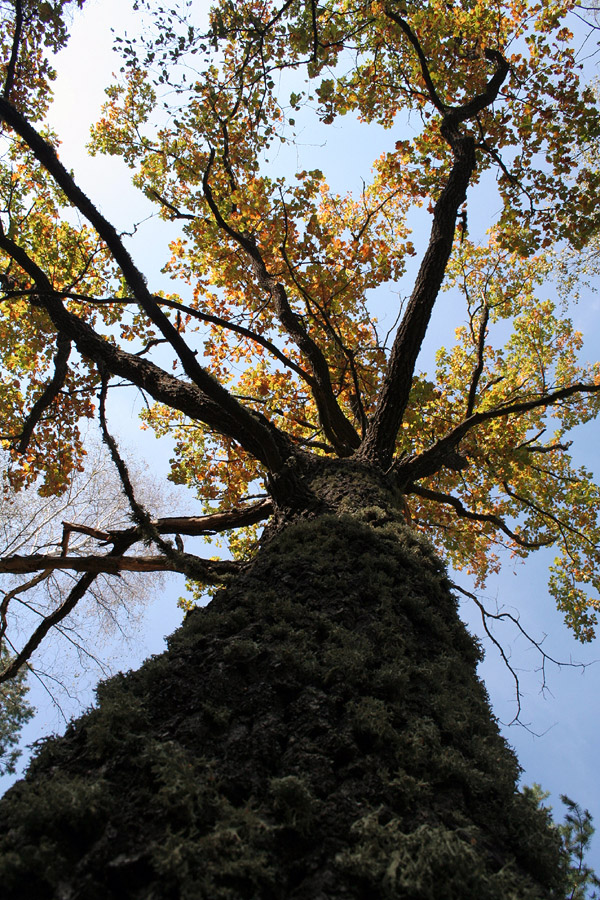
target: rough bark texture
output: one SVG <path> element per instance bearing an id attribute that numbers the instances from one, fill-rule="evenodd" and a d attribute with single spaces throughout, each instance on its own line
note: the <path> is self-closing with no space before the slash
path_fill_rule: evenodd
<path id="1" fill-rule="evenodd" d="M 168 652 L 147 662 L 141 669 L 102 684 L 97 708 L 71 725 L 64 737 L 47 741 L 26 776 L 0 802 L 0 881 L 4 900 L 112 900 L 120 897 L 135 900 L 337 900 L 391 898 L 418 900 L 496 900 L 565 897 L 559 842 L 545 815 L 515 789 L 519 764 L 500 735 L 475 672 L 480 650 L 461 624 L 444 571 L 428 546 L 402 523 L 391 487 L 354 464 L 339 462 L 312 477 L 310 487 L 320 506 L 270 535 L 251 567 L 205 609 L 195 611 L 171 638 Z"/>

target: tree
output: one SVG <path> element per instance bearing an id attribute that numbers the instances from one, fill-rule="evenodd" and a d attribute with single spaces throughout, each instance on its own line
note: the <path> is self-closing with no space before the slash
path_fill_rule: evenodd
<path id="1" fill-rule="evenodd" d="M 16 747 L 22 726 L 33 716 L 33 710 L 25 699 L 27 690 L 23 677 L 24 672 L 20 671 L 17 676 L 7 683 L 0 685 L 0 775 L 10 774 L 15 772 L 15 764 L 21 752 Z M 0 649 L 0 657 L 3 668 L 10 664 L 10 659 L 3 645 Z"/>
<path id="2" fill-rule="evenodd" d="M 35 483 L 16 492 L 5 483 L 0 499 L 0 556 L 20 556 L 29 562 L 54 553 L 51 563 L 32 575 L 4 575 L 0 577 L 0 643 L 4 662 L 0 669 L 0 684 L 9 684 L 17 673 L 33 672 L 60 709 L 60 695 L 69 692 L 70 670 L 74 665 L 79 679 L 83 667 L 106 677 L 111 670 L 102 662 L 100 648 L 105 637 L 119 631 L 125 637 L 131 637 L 134 624 L 146 603 L 150 586 L 148 579 L 135 572 L 123 572 L 117 581 L 104 574 L 98 576 L 83 595 L 73 586 L 75 575 L 58 567 L 65 554 L 84 559 L 95 552 L 99 541 L 107 540 L 110 533 L 128 531 L 130 525 L 128 504 L 120 489 L 120 482 L 104 446 L 87 439 L 84 468 L 74 472 L 65 490 L 60 495 L 40 496 Z M 174 497 L 136 464 L 131 469 L 138 496 L 145 501 L 151 499 L 153 508 L 168 506 Z"/>
<path id="3" fill-rule="evenodd" d="M 3 435 L 13 457 L 9 476 L 15 489 L 43 478 L 42 494 L 64 492 L 81 459 L 80 420 L 96 416 L 131 509 L 132 527 L 88 535 L 111 546 L 106 553 L 7 557 L 0 570 L 30 574 L 50 567 L 76 570 L 81 596 L 99 572 L 178 570 L 196 584 L 227 584 L 205 609 L 192 610 L 166 655 L 100 687 L 98 707 L 40 753 L 27 778 L 3 800 L 1 879 L 8 897 L 39 896 L 224 897 L 564 897 L 569 889 L 567 850 L 534 796 L 516 792 L 517 762 L 498 733 L 475 669 L 480 651 L 459 622 L 448 579 L 423 531 L 452 564 L 469 568 L 482 584 L 499 545 L 521 556 L 541 546 L 558 546 L 550 586 L 578 638 L 592 639 L 598 604 L 598 487 L 570 461 L 568 432 L 597 414 L 600 369 L 580 363 L 581 338 L 555 304 L 537 299 L 549 251 L 564 240 L 583 247 L 595 230 L 598 175 L 584 160 L 600 130 L 593 94 L 580 83 L 568 20 L 573 3 L 365 3 L 219 3 L 205 35 L 179 10 L 149 7 L 151 36 L 122 42 L 125 68 L 93 136 L 93 148 L 124 157 L 165 221 L 183 224 L 166 268 L 186 285 L 181 294 L 153 292 L 119 235 L 60 162 L 53 137 L 41 129 L 50 71 L 43 53 L 22 52 L 41 38 L 52 48 L 64 40 L 63 5 L 17 3 L 1 5 L 6 18 L 3 193 Z M 139 500 L 106 417 L 107 391 L 125 381 L 148 397 L 147 424 L 176 438 L 173 478 L 198 488 L 205 516 L 154 519 Z M 392 135 L 359 197 L 333 195 L 319 171 L 299 171 L 291 182 L 272 173 L 271 155 L 311 113 L 327 126 L 347 113 L 387 127 Z M 383 338 L 368 302 L 372 291 L 398 281 L 414 253 L 407 216 L 413 206 L 428 205 L 432 224 L 412 291 L 392 332 Z M 444 286 L 465 298 L 467 315 L 454 348 L 440 351 L 434 381 L 415 369 L 432 313 Z M 469 240 L 467 192 L 495 171 L 501 211 L 485 248 Z M 186 550 L 181 536 L 251 527 L 269 519 L 258 548 L 253 531 L 231 539 L 233 561 L 205 560 Z M 513 332 L 503 349 L 492 338 L 508 323 Z M 127 553 L 140 539 L 154 548 L 151 556 Z"/>

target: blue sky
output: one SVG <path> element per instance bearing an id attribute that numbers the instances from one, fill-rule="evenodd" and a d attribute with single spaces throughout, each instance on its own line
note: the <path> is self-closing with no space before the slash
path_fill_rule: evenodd
<path id="1" fill-rule="evenodd" d="M 600 695 L 600 663 L 583 670 L 548 665 L 546 673 L 547 691 L 541 692 L 540 656 L 508 625 L 494 631 L 519 673 L 523 695 L 523 718 L 532 731 L 518 726 L 503 729 L 524 767 L 523 783 L 538 782 L 553 795 L 550 800 L 560 818 L 559 793 L 565 793 L 590 810 L 600 828 L 600 783 L 597 760 L 600 735 L 597 700 Z M 83 13 L 76 16 L 71 43 L 57 61 L 56 101 L 49 120 L 62 139 L 61 159 L 75 170 L 79 183 L 118 228 L 128 229 L 153 211 L 147 201 L 129 189 L 129 171 L 115 159 L 87 158 L 84 149 L 90 125 L 98 114 L 112 70 L 119 69 L 119 59 L 111 57 L 111 25 L 121 34 L 132 20 L 122 0 L 89 0 Z M 499 576 L 491 580 L 484 594 L 489 609 L 497 605 L 520 614 L 523 625 L 537 641 L 548 635 L 543 646 L 555 659 L 589 662 L 600 656 L 598 642 L 583 647 L 570 637 L 546 590 L 549 553 L 538 553 L 537 557 L 515 567 L 509 560 Z M 373 143 L 364 130 L 345 120 L 316 135 L 301 134 L 303 168 L 334 166 L 328 180 L 333 187 L 359 186 L 359 174 L 368 175 Z M 173 578 L 150 606 L 144 624 L 127 650 L 117 643 L 107 649 L 115 667 L 129 668 L 149 654 L 163 649 L 163 639 L 181 619 L 175 603 L 183 588 L 182 579 Z M 515 712 L 514 683 L 496 651 L 484 643 L 488 653 L 481 669 L 497 716 L 503 722 L 511 721 Z M 153 287 L 163 286 L 156 261 L 166 259 L 165 224 L 148 221 L 129 246 Z M 59 727 L 59 720 L 39 688 L 32 689 L 32 698 L 39 708 L 38 717 L 24 730 L 25 743 Z M 447 315 L 447 303 L 436 310 L 424 352 L 426 360 L 440 343 L 450 341 L 457 321 Z M 137 402 L 132 396 L 122 402 L 118 412 L 118 436 L 127 446 L 138 445 Z M 588 335 L 598 333 L 599 305 L 596 295 L 584 296 L 573 312 L 574 325 Z M 600 434 L 599 423 L 591 423 L 581 437 L 577 460 L 594 469 Z M 166 471 L 169 445 L 146 436 L 140 448 L 154 471 Z M 495 198 L 483 184 L 472 190 L 469 209 L 488 211 Z M 481 634 L 479 614 L 472 604 L 464 603 L 461 614 L 475 633 Z M 426 215 L 422 214 L 414 238 L 418 252 L 426 238 Z M 600 354 L 599 340 L 586 342 L 588 358 Z M 591 860 L 600 871 L 600 838 L 596 839 Z M 88 686 L 79 698 L 84 707 L 92 700 Z M 456 575 L 456 581 L 468 590 L 471 586 L 466 576 Z M 389 145 L 399 137 L 393 130 L 384 137 Z M 399 289 L 406 294 L 411 289 L 408 279 Z M 283 156 L 274 162 L 283 168 L 288 164 Z M 398 298 L 394 293 L 389 302 L 394 308 Z M 194 4 L 201 12 L 207 4 Z"/>

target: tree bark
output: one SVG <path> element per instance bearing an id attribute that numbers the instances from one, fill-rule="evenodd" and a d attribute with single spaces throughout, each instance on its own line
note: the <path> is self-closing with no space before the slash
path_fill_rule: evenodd
<path id="1" fill-rule="evenodd" d="M 520 767 L 498 730 L 476 668 L 481 652 L 460 621 L 445 572 L 426 542 L 406 527 L 393 484 L 376 470 L 355 462 L 320 460 L 303 471 L 308 493 L 320 502 L 267 534 L 253 564 L 207 606 L 192 613 L 170 640 L 168 652 L 100 686 L 98 707 L 71 725 L 64 737 L 47 741 L 26 775 L 0 802 L 0 880 L 4 900 L 90 898 L 148 900 L 259 898 L 263 900 L 349 900 L 353 898 L 410 898 L 414 900 L 494 900 L 565 897 L 564 867 L 557 835 L 544 813 L 515 789 Z"/>

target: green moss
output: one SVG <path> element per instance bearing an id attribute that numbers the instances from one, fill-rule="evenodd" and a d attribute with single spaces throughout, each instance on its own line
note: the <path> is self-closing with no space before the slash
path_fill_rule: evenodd
<path id="1" fill-rule="evenodd" d="M 364 748 L 388 746 L 397 742 L 397 733 L 392 724 L 391 710 L 384 701 L 371 696 L 367 696 L 348 704 L 348 712 L 353 733 Z"/>
<path id="2" fill-rule="evenodd" d="M 56 772 L 50 777 L 32 784 L 19 784 L 2 805 L 12 831 L 13 849 L 0 854 L 0 880 L 3 896 L 35 897 L 38 891 L 44 896 L 44 889 L 54 889 L 66 871 L 70 869 L 91 842 L 98 837 L 103 828 L 103 823 L 110 806 L 110 797 L 106 790 L 106 784 L 102 779 L 94 780 L 83 777 L 73 777 L 61 772 Z M 29 885 L 30 894 L 20 893 L 22 882 Z M 57 833 L 62 838 L 58 846 L 56 841 Z"/>
<path id="3" fill-rule="evenodd" d="M 269 788 L 273 798 L 273 807 L 276 817 L 286 825 L 291 827 L 303 834 L 307 834 L 313 825 L 315 815 L 318 809 L 318 802 L 312 793 L 310 787 L 305 780 L 293 775 L 271 779 Z"/>
<path id="4" fill-rule="evenodd" d="M 372 813 L 357 822 L 353 828 L 354 846 L 338 855 L 336 861 L 343 878 L 360 884 L 365 896 L 393 900 L 400 897 L 404 900 L 507 900 L 541 900 L 548 897 L 534 882 L 524 878 L 513 863 L 509 862 L 498 871 L 492 873 L 485 864 L 486 850 L 481 854 L 480 848 L 481 836 L 477 829 L 464 829 L 459 832 L 440 826 L 421 825 L 411 833 L 404 832 L 399 821 L 394 819 L 382 824 L 378 813 Z"/>
<path id="5" fill-rule="evenodd" d="M 301 519 L 271 538 L 237 582 L 216 596 L 208 608 L 193 611 L 170 641 L 168 654 L 151 660 L 137 672 L 111 680 L 98 691 L 99 707 L 77 722 L 63 738 L 42 747 L 27 782 L 12 790 L 0 804 L 0 851 L 3 900 L 24 900 L 34 871 L 35 898 L 54 898 L 59 882 L 64 895 L 103 900 L 238 900 L 241 896 L 269 900 L 303 897 L 451 900 L 560 898 L 562 871 L 555 831 L 530 801 L 516 793 L 517 761 L 500 736 L 475 669 L 481 650 L 462 628 L 443 568 L 426 543 L 395 518 L 393 496 L 385 497 L 383 477 L 362 478 L 360 468 L 349 466 L 357 483 L 329 487 L 324 474 L 320 487 L 326 502 L 348 512 Z"/>

